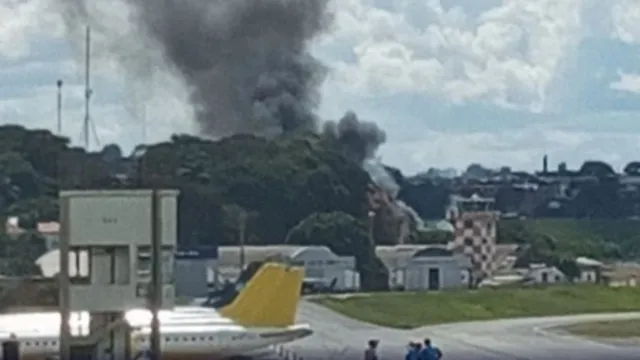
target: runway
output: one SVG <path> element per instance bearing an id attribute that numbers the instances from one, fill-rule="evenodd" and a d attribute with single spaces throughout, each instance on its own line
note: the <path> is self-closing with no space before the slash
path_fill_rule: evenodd
<path id="1" fill-rule="evenodd" d="M 598 360 L 604 359 L 637 360 L 640 356 L 640 343 L 633 345 L 616 345 L 597 342 L 564 334 L 551 327 L 583 321 L 594 321 L 618 318 L 640 318 L 640 313 L 586 315 L 562 317 L 519 319 L 437 325 L 414 330 L 397 330 L 375 326 L 347 318 L 318 305 L 303 301 L 298 312 L 298 321 L 308 323 L 314 328 L 314 333 L 311 337 L 285 346 L 288 350 L 305 360 L 362 359 L 367 340 L 373 338 L 380 339 L 380 360 L 395 359 L 403 359 L 407 341 L 429 337 L 444 351 L 444 359 L 463 360 Z"/>

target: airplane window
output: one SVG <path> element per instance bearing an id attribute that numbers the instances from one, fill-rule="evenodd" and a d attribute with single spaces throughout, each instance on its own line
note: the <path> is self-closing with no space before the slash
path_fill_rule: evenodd
<path id="1" fill-rule="evenodd" d="M 209 341 L 213 341 L 213 336 L 209 336 Z"/>
<path id="2" fill-rule="evenodd" d="M 194 341 L 196 341 L 196 337 L 192 337 L 192 341 L 196 342 Z"/>
<path id="3" fill-rule="evenodd" d="M 39 342 L 35 341 L 37 342 L 34 342 L 34 346 L 39 346 Z"/>
<path id="4" fill-rule="evenodd" d="M 170 338 L 168 337 L 166 337 L 165 340 L 166 342 L 170 342 Z"/>
<path id="5" fill-rule="evenodd" d="M 188 339 L 189 338 L 185 337 L 184 336 L 183 341 L 188 341 Z"/>
<path id="6" fill-rule="evenodd" d="M 31 346 L 30 342 L 27 341 L 25 344 L 27 345 L 25 346 Z"/>
<path id="7" fill-rule="evenodd" d="M 205 337 L 200 337 L 200 341 L 205 341 Z"/>

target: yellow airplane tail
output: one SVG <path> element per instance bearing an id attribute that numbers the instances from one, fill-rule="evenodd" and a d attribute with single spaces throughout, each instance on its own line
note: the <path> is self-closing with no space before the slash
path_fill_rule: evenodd
<path id="1" fill-rule="evenodd" d="M 304 269 L 300 267 L 293 267 L 278 263 L 264 263 L 239 292 L 232 302 L 217 310 L 221 315 L 231 319 L 240 325 L 255 327 L 284 327 L 294 324 L 298 305 L 301 297 L 301 289 L 304 277 Z"/>

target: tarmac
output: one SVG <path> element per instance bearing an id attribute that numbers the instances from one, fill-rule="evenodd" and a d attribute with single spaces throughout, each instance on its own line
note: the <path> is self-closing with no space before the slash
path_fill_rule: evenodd
<path id="1" fill-rule="evenodd" d="M 311 337 L 287 345 L 278 351 L 285 358 L 292 360 L 315 360 L 362 359 L 366 343 L 370 339 L 380 339 L 379 354 L 381 360 L 394 359 L 404 359 L 407 341 L 422 339 L 428 337 L 443 351 L 445 360 L 590 360 L 614 359 L 625 360 L 636 360 L 640 358 L 640 343 L 624 344 L 605 343 L 569 335 L 554 327 L 578 322 L 607 320 L 618 318 L 640 318 L 640 312 L 620 314 L 607 314 L 517 319 L 449 324 L 433 326 L 412 330 L 397 330 L 364 323 L 345 317 L 319 305 L 304 301 L 300 305 L 297 321 L 310 324 L 315 331 Z"/>

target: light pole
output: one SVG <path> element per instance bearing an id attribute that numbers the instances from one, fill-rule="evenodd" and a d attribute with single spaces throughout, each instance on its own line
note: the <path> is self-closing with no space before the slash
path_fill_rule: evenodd
<path id="1" fill-rule="evenodd" d="M 245 238 L 246 230 L 247 214 L 244 209 L 240 209 L 238 216 L 238 234 L 239 240 L 238 238 L 240 249 L 240 255 L 239 260 L 240 274 L 244 270 L 245 264 Z"/>
<path id="2" fill-rule="evenodd" d="M 161 239 L 160 228 L 161 204 L 159 203 L 158 192 L 153 184 L 151 191 L 150 216 L 151 228 L 151 266 L 152 268 L 150 285 L 147 292 L 147 307 L 152 314 L 150 339 L 151 351 L 155 360 L 161 359 L 161 344 L 159 314 L 160 309 L 162 305 L 163 289 L 163 281 L 162 276 L 163 266 L 162 237 Z M 149 184 L 145 175 L 145 158 L 147 151 L 146 145 L 134 153 L 137 158 L 137 187 L 142 189 L 148 186 Z"/>
<path id="3" fill-rule="evenodd" d="M 374 228 L 374 222 L 376 214 L 376 212 L 372 210 L 371 209 L 368 213 L 368 235 L 369 241 L 371 246 L 375 247 Z"/>

